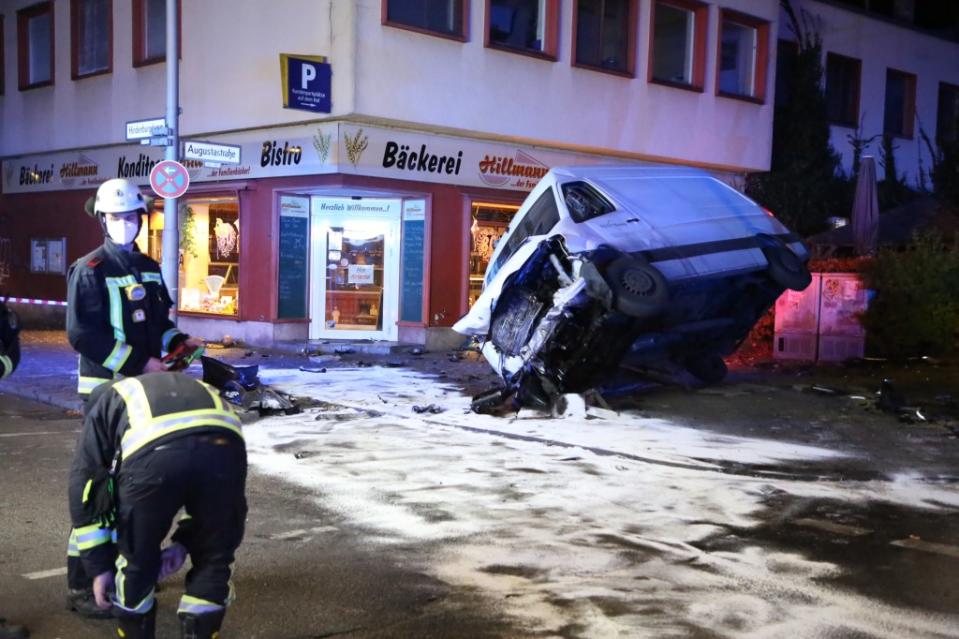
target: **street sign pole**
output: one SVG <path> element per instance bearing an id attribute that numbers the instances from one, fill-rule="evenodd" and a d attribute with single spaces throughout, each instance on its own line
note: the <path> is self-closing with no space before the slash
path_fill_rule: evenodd
<path id="1" fill-rule="evenodd" d="M 166 62 L 167 94 L 166 125 L 169 130 L 169 137 L 165 152 L 165 160 L 179 161 L 178 152 L 179 143 L 178 122 L 179 110 L 178 89 L 179 37 L 178 0 L 166 0 Z M 162 260 L 161 271 L 172 300 L 171 319 L 176 322 L 178 303 L 179 237 L 178 199 L 166 199 L 164 205 L 164 226 L 162 236 Z"/>

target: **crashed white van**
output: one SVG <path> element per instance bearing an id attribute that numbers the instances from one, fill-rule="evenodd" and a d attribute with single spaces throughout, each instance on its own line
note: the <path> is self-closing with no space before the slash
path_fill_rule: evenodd
<path id="1" fill-rule="evenodd" d="M 766 210 L 724 183 L 701 170 L 666 166 L 622 165 L 564 167 L 551 169 L 530 194 L 495 248 L 485 275 L 485 289 L 468 313 L 453 326 L 455 331 L 482 339 L 484 355 L 506 383 L 505 389 L 478 401 L 501 401 L 514 394 L 521 404 L 545 407 L 559 394 L 599 387 L 624 366 L 635 372 L 686 370 L 707 383 L 721 380 L 727 372 L 722 357 L 731 353 L 755 323 L 785 289 L 802 290 L 809 284 L 808 253 L 801 241 Z"/>

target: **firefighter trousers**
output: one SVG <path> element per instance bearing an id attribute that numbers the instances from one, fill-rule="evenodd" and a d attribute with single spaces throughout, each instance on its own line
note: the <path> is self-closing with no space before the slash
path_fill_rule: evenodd
<path id="1" fill-rule="evenodd" d="M 246 513 L 245 484 L 247 466 L 245 444 L 230 432 L 207 431 L 202 433 L 181 435 L 121 462 L 117 492 L 118 514 L 116 526 L 118 556 L 114 604 L 120 613 L 143 614 L 152 607 L 154 589 L 159 571 L 161 546 L 179 510 L 184 508 L 190 519 L 181 522 L 174 539 L 188 548 L 192 566 L 186 577 L 185 595 L 181 600 L 179 612 L 201 613 L 222 611 L 232 600 L 231 568 L 235 552 L 243 537 Z"/>

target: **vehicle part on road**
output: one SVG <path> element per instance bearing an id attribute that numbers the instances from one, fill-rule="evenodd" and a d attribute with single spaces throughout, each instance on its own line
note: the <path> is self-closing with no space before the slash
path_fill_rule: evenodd
<path id="1" fill-rule="evenodd" d="M 806 265 L 809 254 L 798 238 L 755 202 L 703 171 L 678 167 L 618 165 L 551 168 L 529 195 L 494 250 L 484 278 L 484 291 L 453 330 L 480 339 L 482 354 L 506 383 L 506 389 L 475 397 L 473 409 L 483 411 L 513 395 L 523 405 L 547 409 L 558 395 L 605 387 L 621 367 L 675 374 L 687 370 L 705 383 L 718 383 L 727 374 L 722 358 L 732 353 L 757 321 L 786 288 L 801 290 L 812 280 Z"/>

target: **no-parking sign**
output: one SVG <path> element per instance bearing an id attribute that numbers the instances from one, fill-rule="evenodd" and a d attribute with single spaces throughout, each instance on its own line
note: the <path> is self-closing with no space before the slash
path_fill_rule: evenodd
<path id="1" fill-rule="evenodd" d="M 151 171 L 150 176 L 150 184 L 154 192 L 160 197 L 166 199 L 173 199 L 178 198 L 186 192 L 189 186 L 190 180 L 189 174 L 186 168 L 178 162 L 173 160 L 164 160 L 157 163 Z"/>

